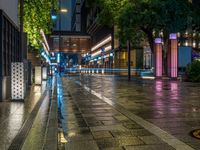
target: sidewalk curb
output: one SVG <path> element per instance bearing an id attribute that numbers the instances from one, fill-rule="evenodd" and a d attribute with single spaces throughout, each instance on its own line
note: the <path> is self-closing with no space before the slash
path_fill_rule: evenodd
<path id="1" fill-rule="evenodd" d="M 57 150 L 58 146 L 58 120 L 57 122 L 58 118 L 58 114 L 57 111 L 58 113 L 57 100 L 57 95 L 56 88 L 51 88 L 54 90 L 50 92 L 52 93 L 50 100 L 50 105 L 48 117 L 48 122 L 46 128 L 45 138 L 43 148 L 43 150 L 49 150 L 49 149 L 53 150 Z M 56 82 L 55 80 L 55 85 L 52 85 L 56 87 Z"/>

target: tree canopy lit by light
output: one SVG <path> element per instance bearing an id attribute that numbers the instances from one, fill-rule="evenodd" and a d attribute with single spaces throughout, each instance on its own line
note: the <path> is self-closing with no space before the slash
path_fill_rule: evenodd
<path id="1" fill-rule="evenodd" d="M 35 49 L 37 49 L 41 47 L 41 42 L 40 44 L 41 38 L 40 33 L 40 29 L 44 29 L 43 30 L 46 34 L 50 33 L 52 25 L 51 14 L 52 9 L 56 8 L 58 4 L 58 0 L 24 0 L 24 14 L 23 18 L 24 22 L 24 31 L 28 33 L 29 46 Z"/>
<path id="2" fill-rule="evenodd" d="M 142 42 L 144 38 L 147 40 L 152 50 L 153 50 L 153 42 L 155 37 L 161 36 L 160 33 L 161 32 L 164 34 L 162 36 L 165 41 L 167 39 L 170 33 L 174 33 L 181 32 L 185 31 L 188 27 L 192 26 L 191 15 L 193 10 L 191 3 L 187 0 L 96 0 L 101 9 L 100 10 L 99 21 L 103 24 L 112 26 L 117 25 L 119 29 L 121 41 L 124 42 L 128 39 L 132 41 L 133 44 L 141 41 Z M 194 16 L 192 19 L 196 20 Z"/>

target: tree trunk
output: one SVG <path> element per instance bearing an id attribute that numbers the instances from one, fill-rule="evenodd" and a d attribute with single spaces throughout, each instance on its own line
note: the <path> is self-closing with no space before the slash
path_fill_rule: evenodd
<path id="1" fill-rule="evenodd" d="M 131 79 L 131 51 L 130 53 L 131 48 L 130 44 L 130 40 L 127 40 L 127 44 L 128 58 L 128 81 L 132 80 Z"/>
<path id="2" fill-rule="evenodd" d="M 163 75 L 166 75 L 167 77 L 168 69 L 168 59 L 167 61 L 168 57 L 167 59 L 168 55 L 167 57 L 169 46 L 169 38 L 168 37 L 169 35 L 166 31 L 164 34 L 163 41 L 164 45 L 163 46 Z"/>
<path id="3" fill-rule="evenodd" d="M 148 29 L 143 27 L 141 27 L 142 31 L 147 35 L 148 42 L 152 53 L 154 53 L 154 43 L 153 30 L 152 29 Z"/>

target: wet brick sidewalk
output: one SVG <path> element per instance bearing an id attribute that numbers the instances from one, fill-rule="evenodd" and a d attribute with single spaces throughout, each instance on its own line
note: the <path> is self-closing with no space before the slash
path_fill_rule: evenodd
<path id="1" fill-rule="evenodd" d="M 160 139 L 156 136 L 149 132 L 145 129 L 116 110 L 105 102 L 88 92 L 74 82 L 64 78 L 62 79 L 63 89 L 62 114 L 62 126 L 64 130 L 67 143 L 60 143 L 60 149 L 73 150 L 130 150 L 156 150 L 160 149 L 165 150 L 172 150 L 173 148 L 165 143 Z"/>
<path id="2" fill-rule="evenodd" d="M 39 101 L 42 91 L 43 92 L 40 86 L 32 86 L 29 92 L 28 91 L 28 95 L 24 101 L 25 102 L 20 102 L 16 101 L 12 102 L 13 101 L 5 101 L 0 103 L 0 148 L 1 150 L 8 149 L 13 140 L 20 130 L 24 122 L 30 114 L 33 109 L 38 101 Z"/>

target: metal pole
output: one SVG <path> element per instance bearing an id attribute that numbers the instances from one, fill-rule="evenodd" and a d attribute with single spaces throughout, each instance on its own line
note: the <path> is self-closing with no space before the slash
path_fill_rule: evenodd
<path id="1" fill-rule="evenodd" d="M 61 9 L 61 0 L 59 0 L 59 52 L 57 53 L 60 53 L 61 46 L 61 11 L 60 13 Z M 60 58 L 60 62 L 58 63 L 59 69 L 58 67 L 59 71 L 59 76 L 61 72 L 61 67 L 60 69 L 61 65 L 61 60 Z M 59 55 L 60 57 L 61 58 L 61 55 L 62 54 Z"/>
<path id="2" fill-rule="evenodd" d="M 21 54 L 20 61 L 23 61 L 24 56 L 23 45 L 23 14 L 24 16 L 23 11 L 24 0 L 20 0 L 20 48 Z"/>
<path id="3" fill-rule="evenodd" d="M 128 58 L 128 81 L 132 80 L 131 79 L 131 60 L 130 47 L 130 40 L 127 40 L 127 44 Z"/>

